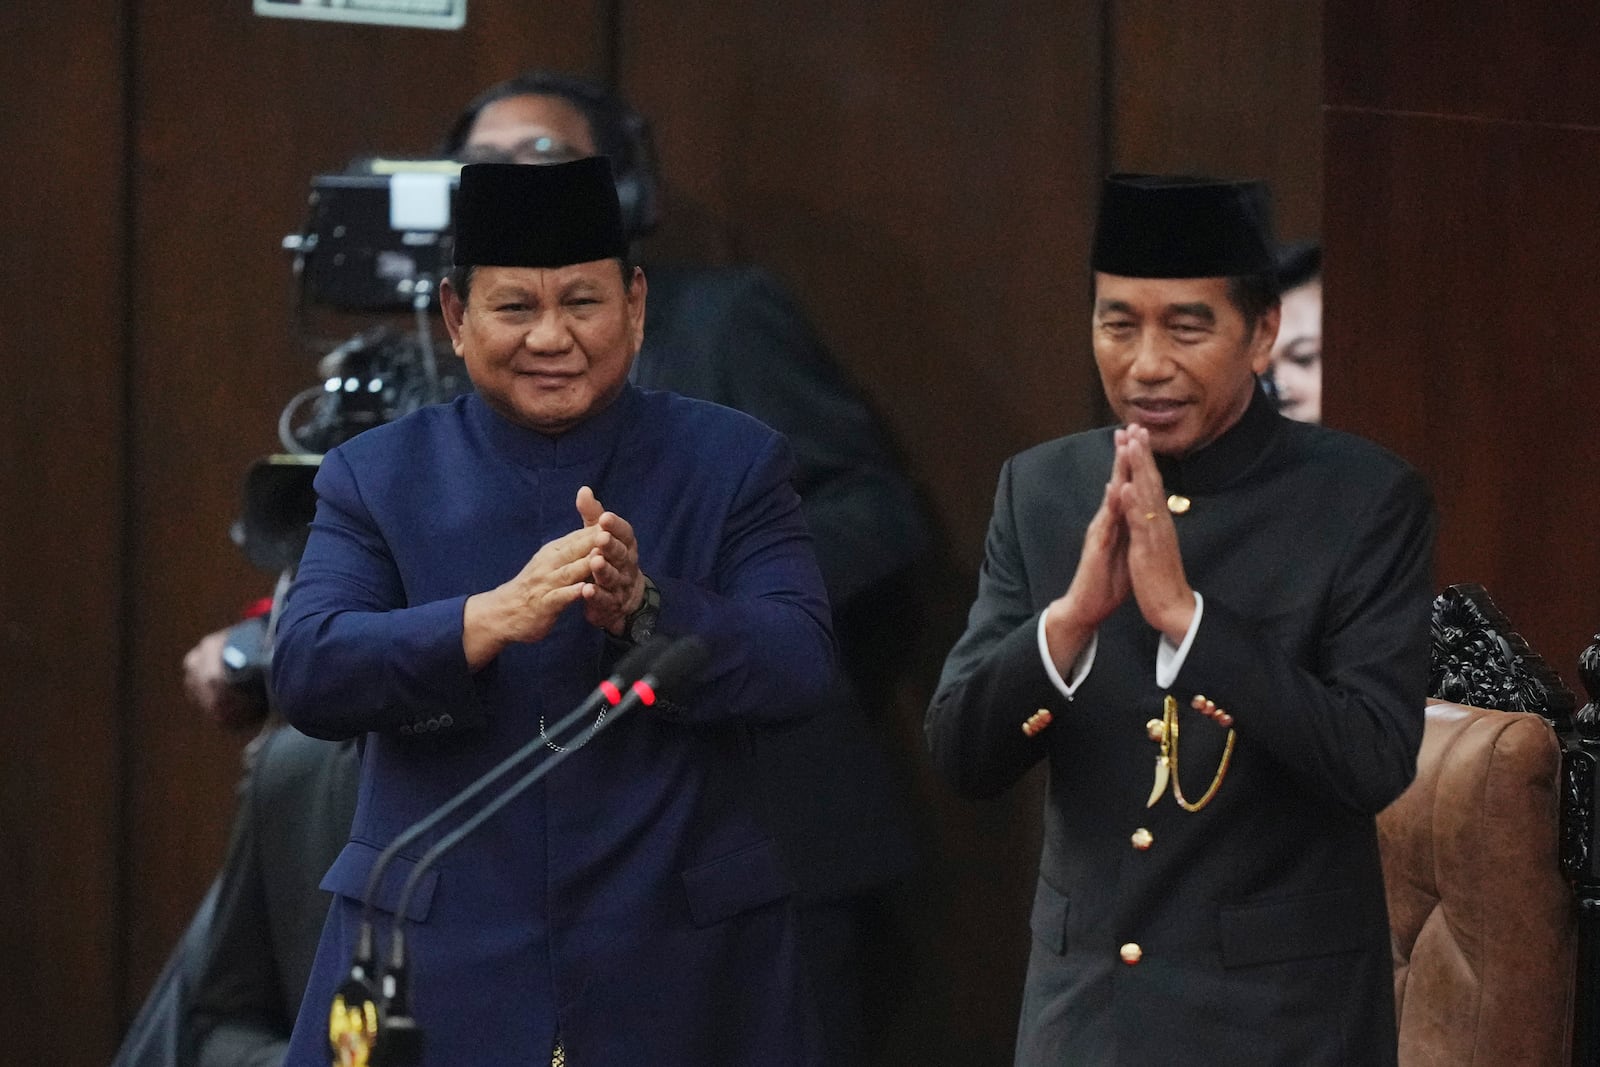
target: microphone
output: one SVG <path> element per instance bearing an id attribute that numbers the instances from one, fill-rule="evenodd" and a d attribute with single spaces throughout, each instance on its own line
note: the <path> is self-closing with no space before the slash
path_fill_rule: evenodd
<path id="1" fill-rule="evenodd" d="M 660 698 L 660 691 L 680 691 L 703 669 L 708 659 L 708 652 L 699 637 L 690 635 L 672 641 L 656 659 L 654 665 L 633 683 L 628 692 L 602 722 L 597 722 L 590 732 L 591 737 L 637 706 L 653 706 Z M 439 858 L 571 755 L 577 745 L 551 753 L 550 757 L 515 782 L 456 829 L 439 840 L 421 857 L 403 885 L 395 913 L 394 941 L 396 961 L 402 956 L 403 925 L 411 896 L 421 879 Z"/>
<path id="2" fill-rule="evenodd" d="M 376 1050 L 380 1033 L 394 1032 L 397 1039 L 405 1024 L 403 975 L 383 976 L 384 995 L 380 998 L 373 984 L 377 975 L 374 942 L 375 899 L 385 871 L 402 848 L 437 826 L 539 752 L 551 733 L 562 734 L 599 708 L 614 709 L 633 696 L 621 689 L 632 681 L 636 685 L 674 646 L 666 639 L 657 639 L 632 647 L 618 662 L 613 671 L 584 701 L 537 738 L 527 743 L 398 836 L 378 855 L 364 889 L 362 920 L 349 976 L 336 992 L 330 1017 L 329 1040 L 337 1057 L 342 1047 Z M 390 1038 L 382 1046 L 390 1053 L 382 1058 L 392 1063 L 405 1062 L 406 1054 L 395 1046 L 407 1042 Z M 392 1026 L 384 1016 L 395 1013 L 391 1004 L 401 1009 Z M 409 905 L 409 892 L 403 892 L 403 906 Z"/>
<path id="3" fill-rule="evenodd" d="M 401 849 L 429 831 L 538 752 L 546 739 L 542 737 L 527 743 L 447 801 L 437 809 L 402 832 L 380 854 L 371 871 L 363 893 L 363 940 L 371 924 L 377 890 L 388 866 Z M 630 649 L 618 662 L 611 675 L 600 683 L 592 693 L 571 712 L 556 722 L 549 732 L 560 734 L 603 705 L 614 708 L 625 698 L 622 688 L 646 673 L 669 651 L 670 641 L 652 640 Z"/>
<path id="4" fill-rule="evenodd" d="M 412 894 L 425 874 L 437 861 L 509 803 L 530 788 L 577 750 L 575 745 L 556 751 L 454 830 L 440 839 L 422 856 L 403 885 L 394 916 L 390 961 L 382 976 L 382 991 L 389 1010 L 388 1024 L 406 1034 L 406 1044 L 420 1051 L 421 1031 L 406 1013 L 407 964 L 404 940 L 405 917 Z M 700 638 L 690 635 L 672 641 L 647 672 L 634 682 L 626 695 L 603 720 L 594 725 L 590 737 L 636 707 L 656 705 L 662 692 L 680 692 L 704 669 L 710 655 Z"/>

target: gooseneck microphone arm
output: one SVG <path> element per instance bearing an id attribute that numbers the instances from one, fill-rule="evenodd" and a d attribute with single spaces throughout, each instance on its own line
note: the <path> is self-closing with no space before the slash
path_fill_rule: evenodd
<path id="1" fill-rule="evenodd" d="M 670 642 L 662 637 L 635 648 L 620 660 L 614 674 L 597 688 L 596 693 L 553 726 L 562 735 L 598 705 L 615 709 L 615 714 L 598 718 L 583 741 L 563 748 L 550 743 L 547 730 L 397 837 L 379 856 L 366 886 L 363 915 L 350 975 L 334 994 L 329 1023 L 329 1047 L 337 1063 L 365 1052 L 371 1060 L 350 1060 L 388 1067 L 408 1067 L 421 1061 L 423 1031 L 409 1012 L 403 929 L 407 907 L 420 878 L 442 855 L 551 770 L 617 716 L 639 705 L 656 703 L 656 687 L 681 685 L 702 668 L 708 654 L 698 638 L 689 637 Z M 416 839 L 537 754 L 547 743 L 554 754 L 499 794 L 472 817 L 426 852 L 402 887 L 393 923 L 394 949 L 391 962 L 376 983 L 373 924 L 374 902 L 384 868 L 405 844 Z M 635 678 L 626 697 L 619 688 Z"/>
<path id="2" fill-rule="evenodd" d="M 464 805 L 477 797 L 540 751 L 544 744 L 544 738 L 536 738 L 521 747 L 437 809 L 402 832 L 380 853 L 371 870 L 362 896 L 363 910 L 357 952 L 357 962 L 372 960 L 373 921 L 378 888 L 386 870 L 400 850 L 434 828 Z M 621 688 L 648 672 L 668 651 L 669 641 L 657 640 L 639 645 L 627 652 L 618 662 L 611 676 L 574 710 L 555 723 L 550 732 L 560 735 L 589 715 L 602 703 L 616 705 L 623 699 Z"/>

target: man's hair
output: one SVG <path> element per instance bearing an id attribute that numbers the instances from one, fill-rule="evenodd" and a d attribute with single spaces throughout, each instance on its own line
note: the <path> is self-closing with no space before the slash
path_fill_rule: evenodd
<path id="1" fill-rule="evenodd" d="M 469 299 L 472 280 L 476 269 L 476 265 L 455 265 L 448 271 L 447 278 L 452 288 L 458 295 L 464 306 Z M 631 256 L 614 257 L 620 268 L 625 292 L 631 290 L 636 264 Z"/>
<path id="2" fill-rule="evenodd" d="M 1262 317 L 1280 303 L 1280 291 L 1278 278 L 1275 273 L 1263 273 L 1228 277 L 1227 289 L 1229 300 L 1244 318 L 1248 330 L 1252 335 Z"/>
<path id="3" fill-rule="evenodd" d="M 1308 283 L 1322 275 L 1322 251 L 1319 241 L 1301 241 L 1278 246 L 1274 254 L 1280 294 Z"/>

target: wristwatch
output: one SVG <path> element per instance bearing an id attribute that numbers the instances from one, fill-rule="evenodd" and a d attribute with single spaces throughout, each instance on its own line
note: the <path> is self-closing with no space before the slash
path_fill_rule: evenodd
<path id="1" fill-rule="evenodd" d="M 647 575 L 644 579 L 644 592 L 640 605 L 625 618 L 622 638 L 634 644 L 642 644 L 654 634 L 659 618 L 661 603 L 661 594 L 657 587 Z"/>

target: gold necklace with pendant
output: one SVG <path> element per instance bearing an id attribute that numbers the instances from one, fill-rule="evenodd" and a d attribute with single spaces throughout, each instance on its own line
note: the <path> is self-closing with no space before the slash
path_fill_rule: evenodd
<path id="1" fill-rule="evenodd" d="M 1149 731 L 1154 735 L 1159 724 L 1160 753 L 1157 758 L 1153 785 L 1146 807 L 1153 807 L 1166 790 L 1170 780 L 1174 798 L 1181 808 L 1192 813 L 1200 811 L 1212 801 L 1219 789 L 1229 766 L 1236 739 L 1235 730 L 1229 727 L 1225 748 L 1215 775 L 1205 793 L 1196 801 L 1191 803 L 1184 796 L 1179 778 L 1178 757 L 1179 726 L 1177 700 L 1169 694 L 1163 703 L 1163 717 L 1159 722 L 1152 720 Z"/>

